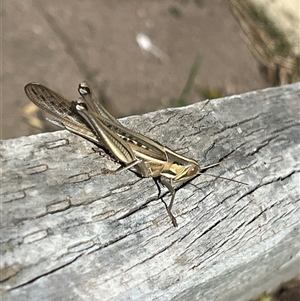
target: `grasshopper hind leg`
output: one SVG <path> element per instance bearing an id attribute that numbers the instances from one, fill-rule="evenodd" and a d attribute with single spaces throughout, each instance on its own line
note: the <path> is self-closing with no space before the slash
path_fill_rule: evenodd
<path id="1" fill-rule="evenodd" d="M 173 204 L 175 196 L 176 191 L 175 190 L 170 180 L 164 177 L 160 177 L 162 178 L 160 179 L 162 183 L 163 184 L 167 187 L 171 195 L 171 200 L 169 204 L 169 205 L 164 204 L 166 205 L 166 209 L 169 216 L 175 228 L 176 227 L 178 226 L 176 219 L 172 213 L 171 211 Z"/>
<path id="2" fill-rule="evenodd" d="M 136 165 L 142 162 L 140 161 L 142 160 L 135 160 L 133 161 L 128 164 L 124 166 L 122 166 L 115 170 L 111 170 L 104 168 L 102 170 L 103 173 L 110 174 L 117 174 L 123 171 L 128 170 L 132 168 Z M 118 162 L 116 159 L 115 162 Z"/>

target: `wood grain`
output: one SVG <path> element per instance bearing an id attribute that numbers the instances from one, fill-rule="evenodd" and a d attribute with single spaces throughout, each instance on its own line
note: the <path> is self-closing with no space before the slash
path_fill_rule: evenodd
<path id="1" fill-rule="evenodd" d="M 238 156 L 216 167 L 208 169 L 200 176 L 178 189 L 173 210 L 179 224 L 178 229 L 172 226 L 153 179 L 141 179 L 129 170 L 117 175 L 103 174 L 101 168 L 117 169 L 117 164 L 99 156 L 92 143 L 65 131 L 61 131 L 1 141 L 1 287 L 4 300 L 247 300 L 299 274 L 299 111 L 300 85 L 298 83 L 195 104 L 187 107 L 165 110 L 123 119 L 124 124 L 145 134 L 180 153 L 198 160 L 204 166 L 232 156 Z M 207 173 L 235 179 L 249 184 L 243 185 L 211 177 Z M 162 188 L 163 199 L 168 202 L 170 197 L 166 189 Z"/>

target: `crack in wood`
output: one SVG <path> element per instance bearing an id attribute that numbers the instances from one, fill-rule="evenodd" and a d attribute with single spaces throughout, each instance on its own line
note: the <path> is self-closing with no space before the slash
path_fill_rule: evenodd
<path id="1" fill-rule="evenodd" d="M 68 246 L 68 253 L 76 253 L 85 251 L 90 249 L 95 246 L 95 243 L 92 239 L 90 240 L 78 243 L 74 245 L 70 246 Z"/>
<path id="2" fill-rule="evenodd" d="M 65 138 L 57 140 L 54 141 L 46 142 L 45 145 L 47 149 L 52 149 L 62 147 L 68 145 L 69 145 L 69 140 Z"/>
<path id="3" fill-rule="evenodd" d="M 27 171 L 26 169 L 26 173 L 30 175 L 41 173 L 49 169 L 49 168 L 47 164 L 40 164 L 35 166 L 29 167 L 28 167 Z"/>
<path id="4" fill-rule="evenodd" d="M 65 181 L 65 183 L 74 184 L 90 180 L 91 177 L 90 177 L 89 173 L 83 172 L 85 173 L 76 174 L 68 177 Z"/>
<path id="5" fill-rule="evenodd" d="M 83 253 L 74 258 L 70 261 L 49 271 L 45 272 L 47 273 L 39 274 L 38 276 L 31 278 L 33 279 L 27 280 L 27 281 L 15 286 L 13 286 L 7 290 L 9 291 L 13 291 L 21 288 L 33 283 L 38 280 L 54 273 L 70 265 L 83 255 L 85 254 Z"/>
<path id="6" fill-rule="evenodd" d="M 24 244 L 28 244 L 42 239 L 48 236 L 48 234 L 47 230 L 43 229 L 29 234 L 27 235 L 23 238 L 23 242 Z"/>
<path id="7" fill-rule="evenodd" d="M 4 194 L 2 194 L 2 199 L 4 203 L 15 202 L 13 201 L 18 201 L 25 198 L 26 196 L 26 194 L 25 189 L 21 189 L 23 190 L 13 192 L 9 192 Z"/>
<path id="8" fill-rule="evenodd" d="M 66 210 L 72 206 L 70 199 L 66 199 L 59 202 L 50 204 L 46 206 L 46 210 L 47 214 L 52 214 Z"/>

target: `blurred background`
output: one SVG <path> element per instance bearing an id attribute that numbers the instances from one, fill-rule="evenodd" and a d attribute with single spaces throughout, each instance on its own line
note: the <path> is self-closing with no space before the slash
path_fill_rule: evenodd
<path id="1" fill-rule="evenodd" d="M 272 85 L 262 74 L 259 63 L 247 46 L 245 33 L 230 8 L 230 1 L 223 0 L 123 1 L 117 0 L 53 1 L 29 0 L 3 0 L 1 12 L 2 27 L 1 72 L 1 140 L 36 133 L 47 129 L 35 123 L 33 117 L 40 114 L 27 106 L 30 102 L 25 95 L 23 88 L 28 82 L 39 82 L 73 100 L 78 98 L 77 86 L 83 80 L 88 81 L 103 104 L 114 116 L 119 117 L 188 104 L 210 98 L 218 97 L 260 89 Z M 37 128 L 32 127 L 30 123 L 35 124 Z"/>

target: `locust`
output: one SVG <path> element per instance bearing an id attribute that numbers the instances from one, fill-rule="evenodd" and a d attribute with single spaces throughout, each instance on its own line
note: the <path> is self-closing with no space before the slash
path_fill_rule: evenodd
<path id="1" fill-rule="evenodd" d="M 120 163 L 121 167 L 112 172 L 120 172 L 128 169 L 143 177 L 159 178 L 162 184 L 166 186 L 171 195 L 171 199 L 168 205 L 166 205 L 167 212 L 174 226 L 178 226 L 176 219 L 171 212 L 175 197 L 174 183 L 187 181 L 195 177 L 202 170 L 196 161 L 179 154 L 157 142 L 139 133 L 124 126 L 105 109 L 96 98 L 90 87 L 86 82 L 79 83 L 78 90 L 80 96 L 78 100 L 74 101 L 68 99 L 56 92 L 39 83 L 30 83 L 26 85 L 24 89 L 27 96 L 34 104 L 52 115 L 57 119 L 53 123 L 87 139 L 106 150 L 114 160 Z M 206 167 L 218 165 L 218 163 Z"/>

